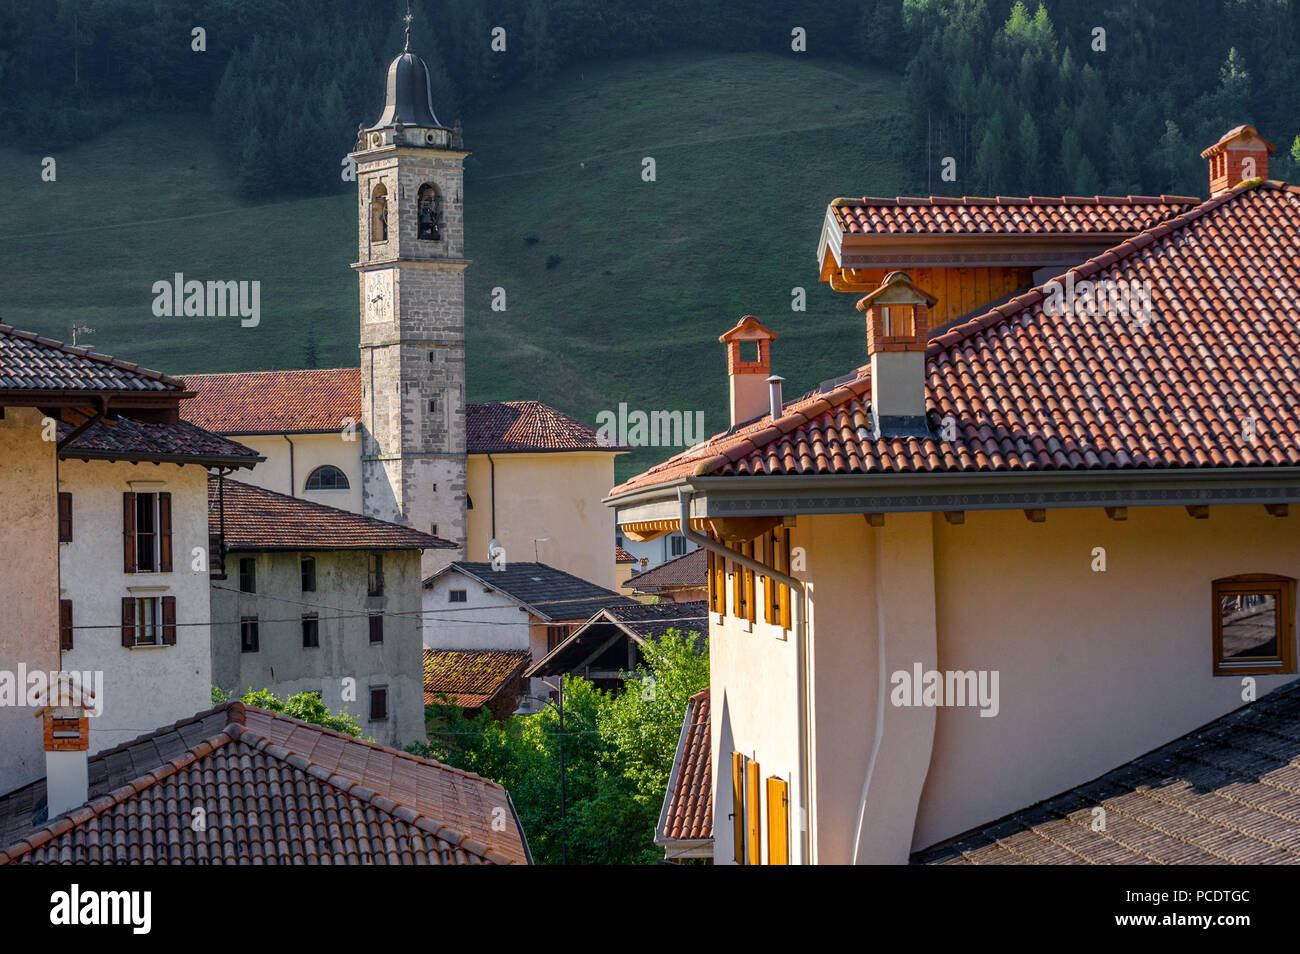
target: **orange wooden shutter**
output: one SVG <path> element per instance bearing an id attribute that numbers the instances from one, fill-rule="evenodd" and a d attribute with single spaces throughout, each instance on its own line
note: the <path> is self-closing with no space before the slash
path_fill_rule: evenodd
<path id="1" fill-rule="evenodd" d="M 60 599 L 60 651 L 67 651 L 73 649 L 73 614 L 72 601 L 67 599 Z"/>
<path id="2" fill-rule="evenodd" d="M 745 618 L 752 623 L 756 620 L 755 585 L 755 574 L 752 569 L 744 568 Z M 755 548 L 752 540 L 742 544 L 741 550 L 742 554 L 753 559 L 755 553 Z"/>
<path id="3" fill-rule="evenodd" d="M 136 501 L 136 495 L 132 492 L 124 492 L 123 497 L 123 508 L 124 572 L 129 573 L 135 573 L 137 568 L 136 557 L 136 527 L 135 523 Z"/>
<path id="4" fill-rule="evenodd" d="M 747 852 L 751 864 L 759 864 L 761 857 L 761 803 L 760 764 L 754 760 L 748 760 L 746 767 L 746 804 L 745 809 L 747 836 Z"/>
<path id="5" fill-rule="evenodd" d="M 160 543 L 159 549 L 160 555 L 160 571 L 165 572 L 171 572 L 173 568 L 172 563 L 172 522 L 171 493 L 162 491 L 158 496 L 159 529 Z"/>
<path id="6" fill-rule="evenodd" d="M 778 530 L 779 535 L 777 545 L 777 569 L 786 574 L 791 575 L 791 535 L 789 527 L 783 527 Z M 779 611 L 780 625 L 785 629 L 791 629 L 791 595 L 789 586 L 782 585 L 778 589 Z"/>
<path id="7" fill-rule="evenodd" d="M 176 615 L 176 598 L 172 596 L 164 596 L 161 601 L 162 607 L 162 645 L 176 645 L 177 634 Z"/>
<path id="8" fill-rule="evenodd" d="M 733 770 L 732 774 L 733 792 L 733 830 L 734 858 L 737 864 L 745 864 L 745 801 L 744 797 L 745 785 L 745 756 L 739 752 L 733 752 Z"/>
<path id="9" fill-rule="evenodd" d="M 785 780 L 775 776 L 767 779 L 766 789 L 767 801 L 767 811 L 768 865 L 789 865 L 789 833 L 788 786 Z"/>

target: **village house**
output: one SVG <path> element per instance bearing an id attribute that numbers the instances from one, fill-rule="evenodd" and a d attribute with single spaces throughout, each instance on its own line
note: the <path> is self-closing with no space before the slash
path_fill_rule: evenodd
<path id="1" fill-rule="evenodd" d="M 206 470 L 248 468 L 259 460 L 254 451 L 179 420 L 178 407 L 188 395 L 181 380 L 0 324 L 0 448 L 5 550 L 11 555 L 3 575 L 6 618 L 0 629 L 0 671 L 13 678 L 21 670 L 49 672 L 74 669 L 100 679 L 96 714 L 90 721 L 88 741 L 94 750 L 138 734 L 160 717 L 176 719 L 209 701 L 210 671 Z M 15 698 L 0 701 L 0 792 L 30 781 L 43 771 L 40 742 L 31 731 L 32 708 Z"/>
<path id="2" fill-rule="evenodd" d="M 85 700 L 60 696 L 44 709 L 40 724 L 28 717 L 27 733 L 45 745 L 49 774 L 0 798 L 0 865 L 9 864 L 532 864 L 527 842 L 510 796 L 501 786 L 476 775 L 236 701 L 199 712 L 89 757 Z M 273 793 L 274 810 L 267 810 L 268 793 Z"/>
<path id="3" fill-rule="evenodd" d="M 212 683 L 232 695 L 267 688 L 282 699 L 303 692 L 315 692 L 330 711 L 353 713 L 367 736 L 398 747 L 424 740 L 424 695 L 422 675 L 421 554 L 425 549 L 452 548 L 452 543 L 405 527 L 231 480 L 211 480 L 208 489 L 208 528 L 225 556 L 212 581 Z"/>
<path id="4" fill-rule="evenodd" d="M 1223 815 L 1229 803 L 1260 818 L 1300 815 L 1300 798 L 1238 787 L 1231 747 L 1201 751 L 1213 771 L 1153 781 L 1151 763 L 1089 789 L 1086 784 L 1194 730 L 1242 735 L 1266 716 L 1227 715 L 1296 679 L 1295 584 L 1300 568 L 1292 504 L 1300 499 L 1300 433 L 1292 412 L 1300 401 L 1300 291 L 1293 260 L 1300 238 L 1300 188 L 1267 178 L 1270 146 L 1250 126 L 1235 128 L 1208 150 L 1211 197 L 834 199 L 817 255 L 823 281 L 859 298 L 866 347 L 845 375 L 785 402 L 774 333 L 748 317 L 725 336 L 732 387 L 731 428 L 613 489 L 609 498 L 626 537 L 680 532 L 708 549 L 713 793 L 714 857 L 720 863 L 906 863 L 1038 803 L 1073 850 L 1054 851 L 1054 861 L 1295 861 L 1297 849 Z M 1150 310 L 1136 313 L 1104 295 L 1081 296 L 1062 312 L 1048 281 L 1063 287 L 1137 282 L 1149 291 Z M 1293 744 L 1256 758 L 1249 770 L 1295 775 L 1297 751 Z M 1032 833 L 1000 860 L 1031 861 Z M 1287 708 L 1286 690 L 1261 704 L 1263 712 Z"/>
<path id="5" fill-rule="evenodd" d="M 472 718 L 487 709 L 495 719 L 506 719 L 518 709 L 527 691 L 527 681 L 523 676 L 531 658 L 530 650 L 438 650 L 424 647 L 424 701 L 426 706 L 433 704 L 459 707 L 466 717 Z"/>
<path id="6" fill-rule="evenodd" d="M 537 562 L 509 563 L 502 567 L 487 563 L 457 561 L 424 580 L 424 645 L 433 650 L 512 651 L 528 651 L 531 664 L 539 661 L 603 607 L 633 602 L 630 598 L 550 566 Z M 536 707 L 538 701 L 550 698 L 553 691 L 539 678 L 529 679 L 525 706 Z"/>
<path id="7" fill-rule="evenodd" d="M 697 547 L 680 556 L 673 558 L 641 573 L 632 575 L 623 585 L 623 589 L 629 590 L 645 599 L 672 602 L 693 602 L 707 599 L 707 551 Z"/>

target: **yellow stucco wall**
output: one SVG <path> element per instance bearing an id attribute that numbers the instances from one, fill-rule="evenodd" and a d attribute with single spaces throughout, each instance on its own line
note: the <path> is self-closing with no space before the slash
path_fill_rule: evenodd
<path id="1" fill-rule="evenodd" d="M 528 562 L 535 559 L 605 587 L 615 588 L 618 582 L 614 560 L 614 513 L 600 502 L 614 483 L 614 454 L 569 452 L 548 454 L 511 454 L 491 455 L 495 465 L 495 489 L 496 537 L 505 547 L 507 561 Z M 467 514 L 467 552 L 469 561 L 488 561 L 488 543 L 492 536 L 492 468 L 486 455 L 475 455 L 468 458 L 467 489 L 474 506 Z M 533 539 L 550 538 L 535 545 Z"/>
<path id="2" fill-rule="evenodd" d="M 41 414 L 34 409 L 9 407 L 0 423 L 0 560 L 0 668 L 14 674 L 20 664 L 47 671 L 58 670 L 58 570 L 56 462 L 54 442 L 41 440 Z M 5 792 L 45 774 L 40 721 L 34 718 L 34 710 L 23 705 L 0 707 L 0 792 Z"/>
<path id="3" fill-rule="evenodd" d="M 290 445 L 282 435 L 233 436 L 232 438 L 268 458 L 251 470 L 240 470 L 231 475 L 233 479 L 281 493 L 358 513 L 362 511 L 361 444 L 359 432 L 355 441 L 345 441 L 340 433 L 325 434 L 293 434 L 288 436 L 293 444 L 293 476 L 290 480 Z M 312 471 L 327 463 L 341 469 L 347 477 L 350 487 L 346 490 L 305 491 L 305 484 Z"/>

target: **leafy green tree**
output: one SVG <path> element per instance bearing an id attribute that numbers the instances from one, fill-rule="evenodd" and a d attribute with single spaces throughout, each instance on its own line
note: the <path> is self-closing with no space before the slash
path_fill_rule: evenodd
<path id="1" fill-rule="evenodd" d="M 282 701 L 268 689 L 254 690 L 250 689 L 238 700 L 247 705 L 283 714 L 296 719 L 360 738 L 361 730 L 356 718 L 346 711 L 335 714 L 330 712 L 318 695 L 306 692 L 293 695 Z M 230 695 L 214 685 L 211 691 L 212 705 L 219 705 L 230 700 Z"/>

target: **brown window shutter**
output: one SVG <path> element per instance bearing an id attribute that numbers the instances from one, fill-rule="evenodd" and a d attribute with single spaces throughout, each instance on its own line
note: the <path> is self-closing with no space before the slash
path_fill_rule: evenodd
<path id="1" fill-rule="evenodd" d="M 760 767 L 758 761 L 748 760 L 746 767 L 746 796 L 745 817 L 747 833 L 747 851 L 751 864 L 759 864 L 761 857 L 761 806 Z"/>
<path id="2" fill-rule="evenodd" d="M 173 568 L 172 563 L 172 519 L 171 496 L 170 492 L 160 492 L 158 496 L 159 528 L 160 540 L 160 571 L 165 572 L 171 572 Z"/>
<path id="3" fill-rule="evenodd" d="M 72 495 L 68 492 L 58 492 L 58 542 L 70 542 L 73 536 L 72 519 Z"/>
<path id="4" fill-rule="evenodd" d="M 745 756 L 739 752 L 733 752 L 732 790 L 733 798 L 733 834 L 734 860 L 739 864 L 745 864 L 745 825 L 744 810 Z"/>
<path id="5" fill-rule="evenodd" d="M 123 597 L 121 602 L 122 610 L 122 627 L 121 634 L 123 647 L 131 648 L 135 646 L 135 599 L 131 597 Z"/>
<path id="6" fill-rule="evenodd" d="M 177 632 L 176 617 L 176 598 L 172 596 L 164 596 L 161 601 L 162 609 L 162 645 L 176 645 Z"/>
<path id="7" fill-rule="evenodd" d="M 135 573 L 137 568 L 136 555 L 136 527 L 135 523 L 136 503 L 136 496 L 134 492 L 125 492 L 123 496 L 124 506 L 123 516 L 124 562 L 124 573 Z"/>
<path id="8" fill-rule="evenodd" d="M 73 649 L 73 616 L 72 601 L 68 599 L 60 599 L 60 651 L 68 651 Z"/>
<path id="9" fill-rule="evenodd" d="M 777 777 L 769 777 L 766 784 L 768 811 L 768 865 L 789 865 L 788 785 L 785 780 Z"/>

